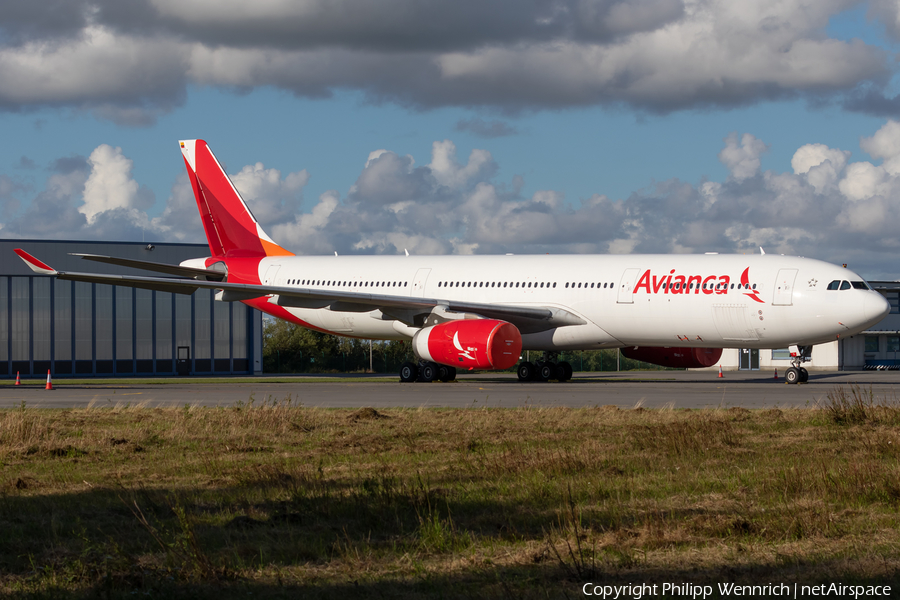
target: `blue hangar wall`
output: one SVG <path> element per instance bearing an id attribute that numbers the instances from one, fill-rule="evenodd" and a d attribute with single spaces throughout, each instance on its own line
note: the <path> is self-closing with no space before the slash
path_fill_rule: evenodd
<path id="1" fill-rule="evenodd" d="M 154 275 L 149 272 L 84 260 L 68 253 L 88 253 L 175 264 L 187 259 L 210 255 L 206 244 L 187 244 L 27 240 L 0 240 L 0 377 L 52 374 L 65 377 L 174 375 L 181 369 L 193 374 L 249 374 L 261 372 L 262 314 L 240 303 L 216 302 L 211 290 L 198 290 L 192 296 L 109 285 L 56 280 L 52 277 L 34 274 L 12 251 L 20 247 L 58 270 L 118 274 Z"/>

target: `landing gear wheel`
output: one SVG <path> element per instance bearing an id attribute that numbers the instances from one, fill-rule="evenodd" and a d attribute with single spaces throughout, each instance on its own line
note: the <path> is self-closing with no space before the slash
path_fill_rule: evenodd
<path id="1" fill-rule="evenodd" d="M 442 382 L 446 382 L 454 380 L 456 375 L 456 368 L 444 365 L 438 365 L 438 374 L 437 378 Z"/>
<path id="2" fill-rule="evenodd" d="M 436 364 L 430 362 L 423 365 L 420 369 L 419 377 L 420 381 L 425 382 L 431 382 L 435 380 L 438 376 L 438 369 Z"/>
<path id="3" fill-rule="evenodd" d="M 536 380 L 544 382 L 548 381 L 554 377 L 556 369 L 554 363 L 544 362 L 536 365 L 537 369 L 536 374 Z"/>
<path id="4" fill-rule="evenodd" d="M 519 382 L 525 382 L 530 381 L 533 379 L 536 370 L 534 365 L 531 363 L 526 361 L 521 363 L 520 363 L 517 369 L 517 374 Z"/>
<path id="5" fill-rule="evenodd" d="M 418 369 L 416 365 L 410 362 L 406 362 L 401 366 L 400 373 L 400 382 L 413 382 L 417 379 L 418 373 Z"/>
<path id="6" fill-rule="evenodd" d="M 801 373 L 799 369 L 795 367 L 791 367 L 786 370 L 785 375 L 785 379 L 786 383 L 791 384 L 796 384 L 800 382 L 801 377 Z"/>
<path id="7" fill-rule="evenodd" d="M 808 370 L 806 368 L 800 367 L 799 370 L 800 375 L 800 379 L 799 381 L 800 383 L 804 383 L 808 382 L 809 376 Z"/>
<path id="8" fill-rule="evenodd" d="M 557 375 L 557 377 L 560 382 L 564 382 L 569 380 L 572 378 L 573 372 L 572 366 L 567 362 L 564 361 L 557 364 L 557 370 L 562 372 Z"/>

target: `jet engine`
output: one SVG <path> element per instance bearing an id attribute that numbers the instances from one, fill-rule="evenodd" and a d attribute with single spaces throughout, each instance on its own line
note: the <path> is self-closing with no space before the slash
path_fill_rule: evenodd
<path id="1" fill-rule="evenodd" d="M 722 352 L 722 348 L 686 348 L 664 347 L 627 347 L 621 349 L 622 354 L 629 358 L 667 367 L 680 368 L 697 368 L 710 367 L 716 364 L 720 359 Z"/>
<path id="2" fill-rule="evenodd" d="M 464 319 L 445 322 L 422 329 L 415 334 L 412 341 L 413 350 L 417 358 L 458 368 L 471 369 L 502 370 L 514 366 L 518 361 L 522 348 L 521 334 L 513 324 L 504 321 L 491 319 Z"/>

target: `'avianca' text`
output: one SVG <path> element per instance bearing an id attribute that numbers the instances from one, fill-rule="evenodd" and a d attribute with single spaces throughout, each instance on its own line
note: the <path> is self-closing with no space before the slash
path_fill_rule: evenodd
<path id="1" fill-rule="evenodd" d="M 669 274 L 660 276 L 652 275 L 649 269 L 642 274 L 635 287 L 633 293 L 643 289 L 648 293 L 679 294 L 699 293 L 710 294 L 727 294 L 732 279 L 727 275 L 712 275 L 704 277 L 699 275 L 688 276 L 682 275 L 675 275 L 675 269 L 671 270 Z"/>

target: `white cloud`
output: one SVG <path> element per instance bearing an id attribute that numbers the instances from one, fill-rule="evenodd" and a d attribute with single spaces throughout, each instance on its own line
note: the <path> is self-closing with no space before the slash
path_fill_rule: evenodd
<path id="1" fill-rule="evenodd" d="M 736 132 L 725 138 L 726 146 L 719 154 L 719 159 L 729 170 L 732 176 L 739 181 L 758 175 L 760 168 L 760 155 L 767 150 L 767 146 L 751 134 L 747 133 L 743 134 L 739 144 Z"/>
<path id="2" fill-rule="evenodd" d="M 267 169 L 259 162 L 254 165 L 245 166 L 240 172 L 231 176 L 232 181 L 252 210 L 253 214 L 263 226 L 282 222 L 291 218 L 298 211 L 303 199 L 302 190 L 309 180 L 309 173 L 305 170 L 288 174 L 283 180 L 279 170 L 272 168 Z"/>
<path id="3" fill-rule="evenodd" d="M 851 153 L 831 148 L 823 144 L 806 144 L 798 149 L 792 157 L 791 165 L 795 175 L 806 175 L 809 183 L 819 192 L 825 191 L 828 187 L 836 185 Z"/>
<path id="4" fill-rule="evenodd" d="M 106 144 L 101 144 L 90 155 L 88 162 L 91 167 L 90 175 L 84 185 L 83 195 L 84 203 L 77 210 L 85 215 L 89 224 L 94 222 L 98 213 L 117 208 L 139 208 L 139 185 L 132 177 L 133 161 L 125 157 L 119 147 L 114 148 Z"/>
<path id="5" fill-rule="evenodd" d="M 432 160 L 429 166 L 432 174 L 440 184 L 454 188 L 464 186 L 472 179 L 477 177 L 488 178 L 493 174 L 496 166 L 490 153 L 485 150 L 473 149 L 465 166 L 458 164 L 455 144 L 448 139 L 441 142 L 434 142 L 432 146 Z"/>

